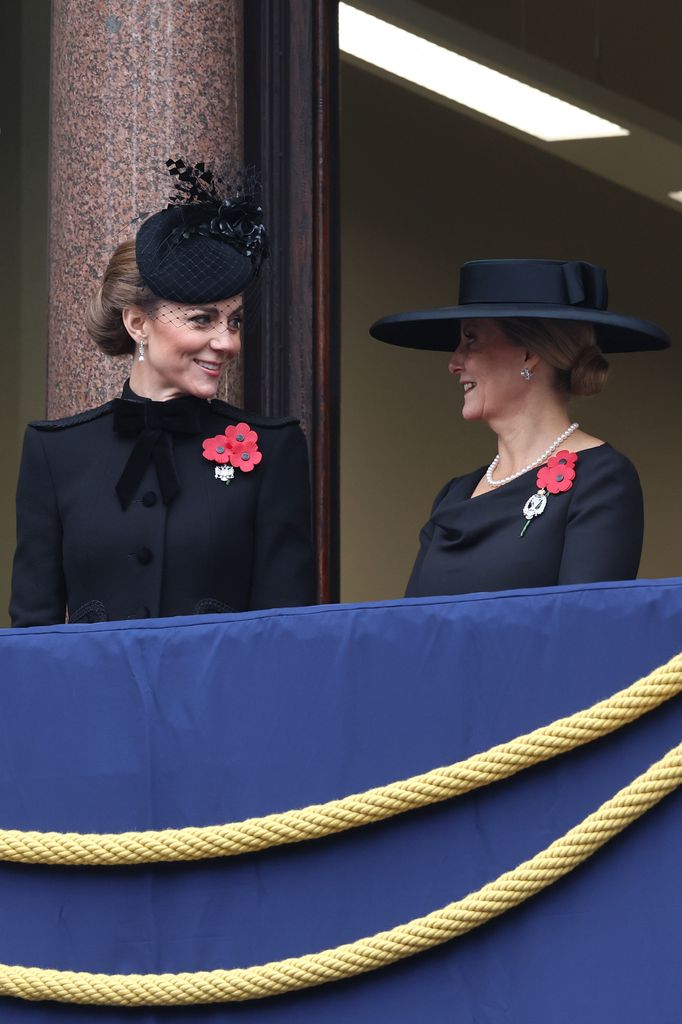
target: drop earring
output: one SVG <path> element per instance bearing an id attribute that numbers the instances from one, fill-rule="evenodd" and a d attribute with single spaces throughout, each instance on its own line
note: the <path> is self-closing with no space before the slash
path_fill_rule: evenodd
<path id="1" fill-rule="evenodd" d="M 139 349 L 138 362 L 144 362 L 145 357 L 144 354 L 144 340 L 141 338 L 139 342 Z"/>
<path id="2" fill-rule="evenodd" d="M 521 377 L 526 381 L 529 382 L 532 378 L 534 376 L 534 372 L 525 366 L 520 372 Z"/>

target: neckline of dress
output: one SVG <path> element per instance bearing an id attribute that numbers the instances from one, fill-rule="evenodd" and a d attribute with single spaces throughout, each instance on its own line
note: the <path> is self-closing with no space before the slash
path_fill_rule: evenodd
<path id="1" fill-rule="evenodd" d="M 502 493 L 515 484 L 526 479 L 530 473 L 536 474 L 541 467 L 536 467 L 527 471 L 508 483 L 475 496 L 471 493 L 467 496 L 466 501 L 471 502 L 496 494 Z M 590 452 L 612 447 L 607 441 L 584 449 L 577 449 L 576 454 L 583 457 Z M 473 492 L 485 475 L 487 467 L 485 466 L 478 470 L 474 471 L 476 478 L 472 488 Z"/>

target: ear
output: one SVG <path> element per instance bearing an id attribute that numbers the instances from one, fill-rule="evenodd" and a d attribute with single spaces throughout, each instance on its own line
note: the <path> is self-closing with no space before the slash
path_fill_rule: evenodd
<path id="1" fill-rule="evenodd" d="M 138 343 L 142 340 L 146 340 L 148 333 L 148 323 L 149 317 L 142 308 L 135 306 L 125 307 L 122 311 L 122 318 L 124 326 L 133 340 Z"/>
<path id="2" fill-rule="evenodd" d="M 523 368 L 526 368 L 534 372 L 541 361 L 541 357 L 536 353 L 526 350 L 524 355 Z"/>

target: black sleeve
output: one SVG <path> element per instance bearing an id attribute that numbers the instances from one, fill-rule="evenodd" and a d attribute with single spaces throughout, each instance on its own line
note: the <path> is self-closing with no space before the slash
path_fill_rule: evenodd
<path id="1" fill-rule="evenodd" d="M 582 475 L 580 487 L 576 487 L 569 512 L 558 584 L 564 584 L 633 579 L 637 576 L 643 541 L 643 502 L 640 482 L 634 466 L 620 453 L 610 450 L 602 460 L 577 465 L 577 473 Z"/>
<path id="2" fill-rule="evenodd" d="M 18 483 L 16 505 L 17 531 L 17 545 L 14 559 L 10 611 L 12 625 L 21 627 L 65 623 L 66 595 L 62 559 L 62 528 L 52 479 L 40 432 L 29 426 L 26 430 Z"/>
<path id="3" fill-rule="evenodd" d="M 276 443 L 270 447 L 267 470 L 260 490 L 256 515 L 251 591 L 249 605 L 251 609 L 282 607 L 312 604 L 315 599 L 315 581 L 311 529 L 311 511 L 307 445 L 302 431 L 296 423 L 276 430 Z"/>
<path id="4" fill-rule="evenodd" d="M 405 597 L 409 597 L 414 595 L 415 590 L 418 586 L 422 563 L 430 545 L 433 536 L 434 528 L 434 524 L 431 517 L 422 528 L 419 535 L 419 550 L 406 587 Z M 450 479 L 440 490 L 437 494 L 432 504 L 431 515 L 432 516 L 443 498 L 449 490 L 454 481 Z"/>

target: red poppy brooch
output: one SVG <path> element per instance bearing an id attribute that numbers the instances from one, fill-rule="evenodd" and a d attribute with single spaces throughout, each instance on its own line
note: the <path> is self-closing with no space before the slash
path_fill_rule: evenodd
<path id="1" fill-rule="evenodd" d="M 520 535 L 522 538 L 533 519 L 541 515 L 545 510 L 549 494 L 555 495 L 570 490 L 573 485 L 576 473 L 577 453 L 563 450 L 550 458 L 544 466 L 539 469 L 536 480 L 537 492 L 530 496 L 523 508 L 523 515 L 526 520 Z"/>
<path id="2" fill-rule="evenodd" d="M 204 459 L 215 463 L 215 478 L 227 484 L 234 479 L 236 469 L 249 473 L 262 461 L 262 454 L 258 448 L 258 434 L 246 423 L 242 422 L 234 426 L 228 426 L 224 433 L 207 439 L 202 442 Z"/>

